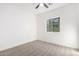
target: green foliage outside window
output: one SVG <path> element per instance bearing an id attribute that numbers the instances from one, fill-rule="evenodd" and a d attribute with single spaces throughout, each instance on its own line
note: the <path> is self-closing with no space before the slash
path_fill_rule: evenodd
<path id="1" fill-rule="evenodd" d="M 60 32 L 60 17 L 55 17 L 57 18 L 48 19 L 47 24 L 47 32 Z"/>

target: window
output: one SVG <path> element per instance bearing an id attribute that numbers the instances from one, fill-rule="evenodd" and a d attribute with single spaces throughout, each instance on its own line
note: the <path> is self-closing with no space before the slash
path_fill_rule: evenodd
<path id="1" fill-rule="evenodd" d="M 47 32 L 60 32 L 60 17 L 55 17 L 57 18 L 48 19 L 47 24 Z"/>

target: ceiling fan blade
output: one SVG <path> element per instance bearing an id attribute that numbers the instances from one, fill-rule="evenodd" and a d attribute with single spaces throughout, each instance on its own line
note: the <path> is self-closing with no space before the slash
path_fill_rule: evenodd
<path id="1" fill-rule="evenodd" d="M 48 3 L 48 5 L 53 5 L 53 3 Z"/>
<path id="2" fill-rule="evenodd" d="M 35 8 L 36 9 L 40 6 L 40 2 Z"/>
<path id="3" fill-rule="evenodd" d="M 49 8 L 48 5 L 47 6 L 44 2 L 43 5 L 47 8 Z"/>

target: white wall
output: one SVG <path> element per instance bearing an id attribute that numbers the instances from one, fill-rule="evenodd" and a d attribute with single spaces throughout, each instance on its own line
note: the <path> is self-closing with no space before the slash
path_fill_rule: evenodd
<path id="1" fill-rule="evenodd" d="M 76 12 L 77 11 L 75 6 L 74 4 L 70 4 L 70 5 L 55 9 L 45 13 L 37 14 L 37 25 L 36 24 L 36 17 L 33 13 L 32 15 L 33 12 L 30 12 L 33 10 L 31 9 L 32 7 L 27 6 L 29 5 L 23 4 L 0 4 L 0 50 L 2 50 L 13 47 L 17 45 L 26 43 L 37 39 L 40 40 L 41 40 L 53 43 L 62 45 L 74 48 L 78 48 L 79 46 L 78 44 L 79 40 L 77 38 L 77 34 L 79 34 L 79 32 L 77 32 L 77 28 L 75 27 L 78 27 L 79 29 L 79 26 L 75 26 L 79 24 L 77 23 L 76 25 L 76 18 L 79 18 L 76 15 L 76 13 L 79 14 L 79 13 Z M 60 28 L 61 26 L 60 30 L 62 31 L 58 32 L 46 32 L 46 23 L 47 19 L 49 19 L 57 16 L 60 16 L 61 20 L 59 21 L 61 21 Z M 36 26 L 37 26 L 37 30 L 36 31 Z"/>
<path id="2" fill-rule="evenodd" d="M 77 9 L 77 42 L 79 48 L 79 4 L 76 4 L 77 6 L 76 5 Z"/>
<path id="3" fill-rule="evenodd" d="M 24 4 L 0 4 L 0 50 L 2 50 L 13 47 L 17 45 L 26 43 L 31 41 L 36 40 L 36 23 L 35 14 L 34 16 L 30 10 L 32 9 L 28 10 L 28 7 L 29 9 L 28 5 Z"/>
<path id="4" fill-rule="evenodd" d="M 62 45 L 73 48 L 78 48 L 77 39 L 77 23 L 76 25 L 77 21 L 76 23 L 77 19 L 76 12 L 76 7 L 75 6 L 77 5 L 73 4 L 68 4 L 70 5 L 67 5 L 63 7 L 58 8 L 54 10 L 48 11 L 50 12 L 42 13 L 37 15 L 37 39 L 40 40 L 41 40 L 53 43 L 57 44 Z M 60 32 L 47 32 L 46 29 L 46 23 L 48 19 L 55 17 L 56 17 L 59 16 L 60 18 Z"/>

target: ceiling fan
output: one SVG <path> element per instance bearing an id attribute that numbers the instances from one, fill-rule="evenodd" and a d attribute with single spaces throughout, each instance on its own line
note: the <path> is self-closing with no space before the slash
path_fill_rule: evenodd
<path id="1" fill-rule="evenodd" d="M 49 5 L 52 5 L 54 3 L 38 3 L 36 7 L 34 8 L 37 9 L 40 7 L 38 6 L 43 6 L 47 8 L 49 8 Z"/>

